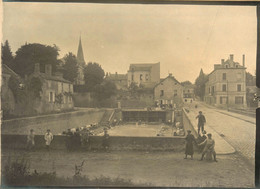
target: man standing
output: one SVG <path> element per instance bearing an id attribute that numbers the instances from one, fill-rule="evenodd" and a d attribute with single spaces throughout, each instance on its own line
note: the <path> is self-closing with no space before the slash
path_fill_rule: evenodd
<path id="1" fill-rule="evenodd" d="M 204 131 L 204 125 L 206 122 L 205 116 L 202 114 L 202 111 L 199 111 L 199 115 L 195 118 L 198 119 L 198 134 L 200 134 L 200 127 L 202 132 Z"/>
<path id="2" fill-rule="evenodd" d="M 50 129 L 47 129 L 47 133 L 45 135 L 46 147 L 49 152 L 50 146 L 50 145 L 53 139 L 53 135 L 50 131 Z"/>
<path id="3" fill-rule="evenodd" d="M 209 137 L 203 142 L 201 144 L 197 144 L 200 146 L 205 144 L 205 146 L 202 153 L 202 157 L 201 157 L 200 161 L 202 161 L 206 153 L 208 153 L 213 154 L 214 158 L 214 161 L 217 162 L 216 157 L 216 153 L 214 149 L 215 145 L 215 141 L 212 139 L 212 135 L 210 133 L 206 135 Z"/>

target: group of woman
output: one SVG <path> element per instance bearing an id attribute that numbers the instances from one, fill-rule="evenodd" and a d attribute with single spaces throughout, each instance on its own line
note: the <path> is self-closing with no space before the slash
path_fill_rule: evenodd
<path id="1" fill-rule="evenodd" d="M 194 151 L 193 146 L 193 144 L 197 145 L 199 147 L 200 153 L 202 150 L 202 155 L 200 161 L 202 161 L 203 160 L 205 155 L 207 154 L 208 158 L 208 159 L 212 159 L 212 154 L 215 162 L 217 162 L 215 148 L 214 150 L 215 145 L 215 141 L 212 138 L 212 134 L 208 133 L 206 137 L 205 133 L 206 135 L 206 131 L 203 131 L 203 136 L 200 136 L 200 134 L 197 140 L 196 140 L 193 134 L 192 135 L 190 130 L 187 130 L 186 142 L 185 157 L 184 159 L 187 159 L 187 156 L 190 155 L 192 160 L 193 158 Z"/>

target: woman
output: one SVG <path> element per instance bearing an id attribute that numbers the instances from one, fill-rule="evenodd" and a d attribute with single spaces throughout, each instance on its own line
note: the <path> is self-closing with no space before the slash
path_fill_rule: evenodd
<path id="1" fill-rule="evenodd" d="M 192 160 L 193 158 L 194 151 L 193 148 L 193 142 L 197 142 L 195 141 L 195 137 L 192 135 L 190 130 L 187 130 L 187 134 L 188 133 L 186 137 L 186 145 L 185 154 L 185 158 L 183 159 L 187 159 L 187 156 L 190 155 Z"/>

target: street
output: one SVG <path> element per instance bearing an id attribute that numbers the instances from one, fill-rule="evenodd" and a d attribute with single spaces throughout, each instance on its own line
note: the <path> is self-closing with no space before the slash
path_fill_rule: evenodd
<path id="1" fill-rule="evenodd" d="M 232 146 L 235 150 L 249 161 L 253 166 L 255 159 L 255 143 L 256 137 L 255 139 L 256 129 L 255 118 L 238 114 L 239 113 L 228 112 L 227 110 L 223 110 L 211 107 L 197 101 L 198 107 L 199 108 L 195 109 L 195 104 L 189 104 L 189 111 L 198 113 L 198 111 L 202 111 L 206 118 L 205 131 L 209 127 L 217 133 Z"/>

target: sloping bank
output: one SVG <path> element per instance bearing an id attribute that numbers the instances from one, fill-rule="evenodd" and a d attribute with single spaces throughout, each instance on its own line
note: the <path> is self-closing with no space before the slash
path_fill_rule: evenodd
<path id="1" fill-rule="evenodd" d="M 88 124 L 98 123 L 102 118 L 107 109 L 81 109 L 76 111 L 72 112 L 63 113 L 47 115 L 31 117 L 21 118 L 9 120 L 2 121 L 1 128 L 2 134 L 25 135 L 29 133 L 30 129 L 34 129 L 36 135 L 44 135 L 47 129 L 51 129 L 51 132 L 56 135 L 65 131 L 69 128 L 74 128 L 84 126 Z"/>

